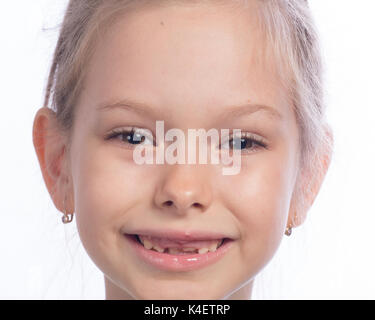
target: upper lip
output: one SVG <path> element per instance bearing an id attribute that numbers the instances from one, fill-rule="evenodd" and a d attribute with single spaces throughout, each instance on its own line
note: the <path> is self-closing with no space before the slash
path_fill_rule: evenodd
<path id="1" fill-rule="evenodd" d="M 160 230 L 144 229 L 142 230 L 138 230 L 131 232 L 126 232 L 126 234 L 133 235 L 139 235 L 155 237 L 160 238 L 165 238 L 177 240 L 193 241 L 202 240 L 214 240 L 226 238 L 233 239 L 233 238 L 223 233 L 211 232 L 212 231 L 195 230 L 183 231 L 167 229 L 168 230 Z"/>

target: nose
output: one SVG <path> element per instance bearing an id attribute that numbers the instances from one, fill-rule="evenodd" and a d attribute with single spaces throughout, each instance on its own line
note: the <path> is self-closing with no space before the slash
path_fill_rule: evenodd
<path id="1" fill-rule="evenodd" d="M 188 165 L 179 164 L 175 165 L 169 165 L 167 171 L 157 189 L 155 196 L 155 203 L 158 208 L 172 212 L 179 215 L 185 215 L 191 210 L 195 209 L 201 212 L 205 211 L 210 207 L 212 200 L 212 189 L 210 185 L 210 180 L 207 174 L 204 173 L 204 169 L 196 165 Z"/>

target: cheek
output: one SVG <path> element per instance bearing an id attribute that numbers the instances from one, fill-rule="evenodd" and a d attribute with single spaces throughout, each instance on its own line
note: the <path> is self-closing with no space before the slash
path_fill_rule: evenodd
<path id="1" fill-rule="evenodd" d="M 237 187 L 230 193 L 226 192 L 223 197 L 238 223 L 240 229 L 242 242 L 241 247 L 243 257 L 258 258 L 260 264 L 271 257 L 277 249 L 283 235 L 294 185 L 295 167 L 295 162 L 293 154 L 285 152 L 272 155 L 270 153 L 262 155 L 251 156 L 243 161 L 240 174 L 230 177 L 231 181 L 226 181 L 225 185 L 234 185 Z"/>
<path id="2" fill-rule="evenodd" d="M 141 183 L 142 179 L 146 180 L 147 176 L 144 168 L 138 166 L 127 156 L 130 152 L 122 150 L 117 150 L 109 146 L 99 147 L 93 143 L 88 142 L 83 144 L 78 148 L 72 163 L 74 163 L 73 175 L 75 192 L 75 206 L 77 221 L 77 225 L 81 239 L 88 251 L 96 250 L 99 248 L 87 248 L 96 245 L 101 246 L 107 250 L 116 240 L 120 234 L 120 227 L 124 225 L 128 219 L 127 212 L 131 212 L 131 208 L 144 201 L 146 194 L 145 185 Z"/>

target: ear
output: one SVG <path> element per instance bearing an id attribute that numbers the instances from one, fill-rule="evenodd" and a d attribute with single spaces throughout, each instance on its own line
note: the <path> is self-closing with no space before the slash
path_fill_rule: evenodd
<path id="1" fill-rule="evenodd" d="M 334 141 L 333 136 L 332 129 L 327 125 L 325 129 L 325 132 L 329 147 L 321 148 L 315 159 L 313 160 L 316 165 L 312 169 L 308 170 L 304 167 L 300 172 L 291 203 L 288 219 L 288 225 L 294 227 L 301 225 L 306 220 L 307 213 L 313 204 L 318 194 L 327 172 L 331 162 L 332 156 L 332 149 Z"/>
<path id="2" fill-rule="evenodd" d="M 60 127 L 57 122 L 56 113 L 49 108 L 43 107 L 37 111 L 33 125 L 33 142 L 44 180 L 50 195 L 56 207 L 60 212 L 71 213 L 74 211 L 72 187 L 72 182 L 68 170 L 66 149 L 67 151 L 67 140 Z"/>

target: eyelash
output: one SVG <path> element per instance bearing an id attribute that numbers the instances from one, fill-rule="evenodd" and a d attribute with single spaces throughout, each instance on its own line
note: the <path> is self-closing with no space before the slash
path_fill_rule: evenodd
<path id="1" fill-rule="evenodd" d="M 268 144 L 260 137 L 256 136 L 253 134 L 246 132 L 241 132 L 241 135 L 237 137 L 233 137 L 233 134 L 229 140 L 229 142 L 234 140 L 234 138 L 242 140 L 243 139 L 247 140 L 247 144 L 256 145 L 256 147 L 248 148 L 241 149 L 243 153 L 251 153 L 255 152 L 260 149 L 268 149 Z M 229 148 L 233 150 L 233 147 Z"/>
<path id="2" fill-rule="evenodd" d="M 268 149 L 268 145 L 267 144 L 263 139 L 259 137 L 259 138 L 252 134 L 247 132 L 241 132 L 241 136 L 236 137 L 236 139 L 246 139 L 247 143 L 250 143 L 251 145 L 255 144 L 257 146 L 254 148 L 248 148 L 240 149 L 245 153 L 250 153 L 254 152 L 259 149 Z M 134 127 L 127 129 L 115 129 L 110 132 L 106 137 L 105 139 L 108 140 L 113 140 L 119 136 L 133 136 L 136 132 L 142 133 L 142 130 L 138 128 Z M 123 139 L 120 140 L 129 145 L 134 146 L 138 145 L 137 143 L 133 144 L 128 142 Z M 229 140 L 229 142 L 233 141 L 235 137 L 234 138 L 233 134 Z M 154 140 L 153 141 L 153 146 L 157 146 Z M 245 150 L 254 150 L 252 151 L 244 151 Z M 139 145 L 142 142 L 140 141 Z"/>
<path id="3" fill-rule="evenodd" d="M 123 129 L 115 129 L 110 132 L 106 137 L 105 139 L 108 140 L 113 140 L 119 136 L 134 136 L 134 134 L 143 132 L 141 129 L 134 127 L 127 129 L 121 128 Z M 125 139 L 120 139 L 126 144 L 135 146 L 138 144 L 132 144 L 126 141 L 123 140 Z M 156 146 L 154 139 L 153 141 L 153 145 Z M 145 134 L 143 137 L 145 136 L 147 137 L 149 136 Z M 139 144 L 145 140 L 141 141 L 138 142 L 140 142 Z"/>

